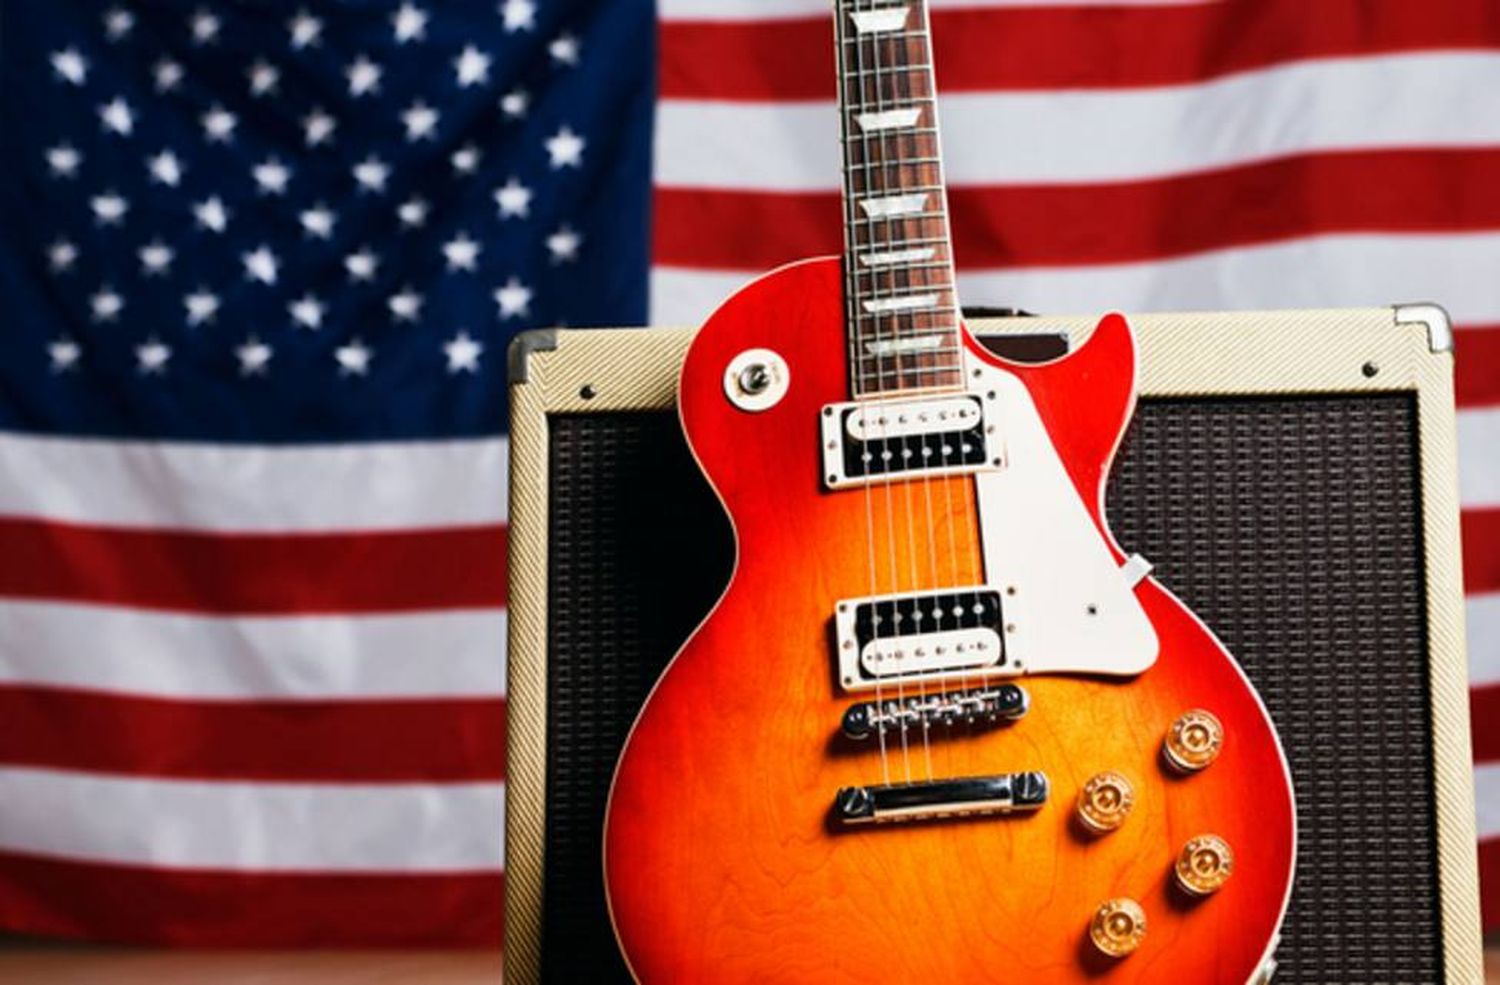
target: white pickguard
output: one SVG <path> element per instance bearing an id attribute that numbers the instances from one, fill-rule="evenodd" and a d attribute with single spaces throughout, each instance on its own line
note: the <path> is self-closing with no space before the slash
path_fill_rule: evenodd
<path id="1" fill-rule="evenodd" d="M 1007 465 L 975 474 L 986 581 L 1001 590 L 1006 624 L 1007 670 L 1026 674 L 1057 673 L 1136 675 L 1155 663 L 1159 645 L 1155 631 L 1132 589 L 1143 573 L 1139 567 L 1118 564 L 1087 511 L 1045 429 L 1027 388 L 1007 371 L 975 361 L 974 391 L 996 391 L 999 411 L 993 423 Z"/>

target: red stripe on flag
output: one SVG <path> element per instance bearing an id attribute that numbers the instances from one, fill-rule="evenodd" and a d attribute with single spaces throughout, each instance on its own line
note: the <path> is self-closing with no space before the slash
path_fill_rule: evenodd
<path id="1" fill-rule="evenodd" d="M 504 780 L 505 702 L 502 698 L 471 699 L 320 701 L 183 701 L 94 693 L 65 689 L 7 686 L 0 689 L 0 762 L 11 765 L 182 779 L 354 782 L 422 782 L 495 781 Z"/>
<path id="2" fill-rule="evenodd" d="M 931 14 L 939 89 L 952 92 L 1030 89 L 1109 88 L 1184 84 L 1300 60 L 1438 49 L 1479 49 L 1500 46 L 1500 9 L 1486 4 L 1367 3 L 1362 0 L 1319 0 L 1311 12 L 1306 0 L 1260 0 L 1253 4 L 1210 4 L 1116 7 L 1025 7 L 942 10 Z M 791 20 L 696 22 L 663 22 L 660 32 L 660 86 L 662 98 L 760 101 L 833 99 L 834 77 L 831 16 Z"/>
<path id="3" fill-rule="evenodd" d="M 1471 722 L 1473 737 L 1473 758 L 1475 762 L 1500 762 L 1500 684 L 1472 688 L 1470 692 Z"/>
<path id="4" fill-rule="evenodd" d="M 1459 406 L 1500 405 L 1500 326 L 1462 328 L 1456 331 L 1455 395 Z M 1490 449 L 1491 453 L 1500 454 L 1500 449 Z"/>
<path id="5" fill-rule="evenodd" d="M 1481 889 L 1482 917 L 1482 924 L 1488 931 L 1500 927 L 1500 838 L 1482 840 L 1479 844 L 1479 865 Z"/>
<path id="6" fill-rule="evenodd" d="M 1424 149 L 1320 153 L 1147 181 L 1078 185 L 960 187 L 949 189 L 955 249 L 960 265 L 978 268 L 1100 264 L 1138 261 L 1334 232 L 1426 232 L 1500 228 L 1500 149 Z M 683 268 L 761 270 L 804 257 L 840 252 L 840 198 L 837 191 L 802 193 L 660 188 L 655 191 L 653 262 Z M 723 236 L 723 229 L 748 230 L 754 234 Z"/>
<path id="7" fill-rule="evenodd" d="M 505 602 L 507 528 L 500 525 L 395 532 L 377 531 L 318 534 L 212 533 L 126 529 L 12 518 L 0 521 L 0 596 L 58 599 L 208 613 L 336 613 L 503 606 Z"/>
<path id="8" fill-rule="evenodd" d="M 174 870 L 75 862 L 0 852 L 0 924 L 13 933 L 188 947 L 317 947 L 321 948 L 431 946 L 487 948 L 501 946 L 503 877 L 500 873 L 364 874 L 241 873 Z"/>
<path id="9" fill-rule="evenodd" d="M 1465 592 L 1469 594 L 1500 591 L 1500 507 L 1465 509 L 1462 514 L 1462 543 Z"/>

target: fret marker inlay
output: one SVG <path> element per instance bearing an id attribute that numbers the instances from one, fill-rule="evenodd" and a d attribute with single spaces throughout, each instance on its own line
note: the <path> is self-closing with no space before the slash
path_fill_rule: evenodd
<path id="1" fill-rule="evenodd" d="M 850 12 L 857 31 L 861 34 L 895 31 L 904 28 L 908 15 L 908 8 L 904 6 L 874 10 Z"/>
<path id="2" fill-rule="evenodd" d="M 912 295 L 865 300 L 862 305 L 868 313 L 873 314 L 912 311 L 935 307 L 938 302 L 938 293 Z"/>
<path id="3" fill-rule="evenodd" d="M 865 342 L 865 349 L 870 356 L 880 356 L 903 353 L 925 351 L 940 348 L 947 339 L 947 335 L 939 333 L 920 336 L 908 337 L 891 340 L 880 340 Z"/>
<path id="4" fill-rule="evenodd" d="M 928 197 L 927 192 L 864 199 L 859 203 L 869 218 L 882 218 L 920 213 L 925 210 Z"/>
<path id="5" fill-rule="evenodd" d="M 936 252 L 934 247 L 879 252 L 868 252 L 860 255 L 859 259 L 862 264 L 873 267 L 921 262 L 929 260 L 935 256 Z"/>
<path id="6" fill-rule="evenodd" d="M 890 129 L 915 126 L 921 114 L 921 107 L 914 107 L 903 109 L 896 109 L 880 112 L 864 113 L 857 116 L 857 121 L 862 131 L 869 133 Z"/>

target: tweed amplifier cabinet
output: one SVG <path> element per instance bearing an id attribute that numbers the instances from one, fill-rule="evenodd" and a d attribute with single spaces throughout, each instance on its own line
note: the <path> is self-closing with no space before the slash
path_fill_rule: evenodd
<path id="1" fill-rule="evenodd" d="M 1265 698 L 1288 751 L 1297 791 L 1300 835 L 1297 882 L 1278 953 L 1277 985 L 1475 985 L 1482 980 L 1457 524 L 1451 338 L 1443 311 L 1425 305 L 1363 310 L 1153 315 L 1133 318 L 1141 339 L 1142 398 L 1108 490 L 1109 518 L 1123 545 L 1153 560 L 1157 575 L 1225 639 Z M 628 982 L 606 911 L 600 869 L 601 822 L 614 763 L 634 716 L 661 669 L 717 598 L 733 561 L 729 526 L 682 442 L 673 402 L 674 382 L 690 331 L 657 329 L 529 333 L 512 349 L 512 476 L 506 938 L 507 980 L 516 983 Z M 1087 336 L 1091 320 L 1041 317 L 969 321 L 992 347 L 1024 346 L 1041 353 Z"/>

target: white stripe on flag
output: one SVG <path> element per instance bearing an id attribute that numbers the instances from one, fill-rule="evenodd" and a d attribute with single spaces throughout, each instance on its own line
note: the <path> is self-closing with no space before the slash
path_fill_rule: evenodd
<path id="1" fill-rule="evenodd" d="M 23 602 L 0 600 L 0 683 L 60 687 L 185 699 L 415 699 L 441 697 L 494 697 L 506 694 L 503 658 L 507 623 L 505 610 L 449 611 L 394 615 L 259 617 L 211 617 L 55 602 Z"/>
<path id="2" fill-rule="evenodd" d="M 1500 406 L 1460 410 L 1458 414 L 1458 437 L 1460 452 L 1460 479 L 1461 501 L 1465 507 L 1500 507 Z"/>
<path id="3" fill-rule="evenodd" d="M 658 0 L 657 8 L 660 19 L 667 21 L 757 21 L 794 18 L 831 17 L 831 9 L 827 0 Z M 929 0 L 929 8 L 935 11 L 971 8 L 1071 8 L 1080 6 L 1079 0 Z M 1097 8 L 1146 6 L 1157 7 L 1213 5 L 1223 0 L 1087 0 L 1087 6 Z"/>
<path id="4" fill-rule="evenodd" d="M 1471 687 L 1487 685 L 1500 684 L 1500 593 L 1487 593 L 1468 597 L 1466 601 L 1466 614 L 1469 669 Z"/>
<path id="5" fill-rule="evenodd" d="M 71 859 L 157 867 L 247 871 L 464 872 L 502 868 L 504 784 L 285 784 L 160 780 L 77 774 L 52 770 L 5 768 L 0 769 L 0 804 L 4 804 L 0 849 Z"/>
<path id="6" fill-rule="evenodd" d="M 1137 312 L 1268 308 L 1355 307 L 1428 300 L 1443 304 L 1459 324 L 1487 324 L 1500 320 L 1500 233 L 1429 235 L 1331 235 L 1260 246 L 1230 249 L 1175 259 L 1113 265 L 960 272 L 959 287 L 964 303 L 1015 306 L 1038 312 L 1058 314 L 1118 310 Z M 651 274 L 652 321 L 656 324 L 694 325 L 754 276 L 745 272 L 701 271 L 656 267 Z"/>
<path id="7" fill-rule="evenodd" d="M 42 437 L 0 432 L 0 514 L 106 525 L 251 532 L 403 529 L 502 522 L 507 516 L 508 440 L 501 438 L 444 441 L 296 446 L 255 446 Z"/>
<path id="8" fill-rule="evenodd" d="M 1110 182 L 1194 172 L 1300 153 L 1399 146 L 1476 147 L 1500 142 L 1500 54 L 1445 52 L 1318 60 L 1288 64 L 1191 85 L 1133 89 L 952 94 L 941 98 L 946 172 L 950 185 L 1047 184 Z M 783 190 L 837 190 L 840 174 L 838 128 L 830 81 L 830 101 L 813 103 L 754 103 L 664 100 L 658 105 L 654 179 L 659 187 Z M 997 140 L 996 134 L 1026 134 L 1025 139 Z"/>
<path id="9" fill-rule="evenodd" d="M 1475 767 L 1475 789 L 1477 805 L 1478 836 L 1480 840 L 1500 836 L 1500 763 L 1477 763 Z"/>

